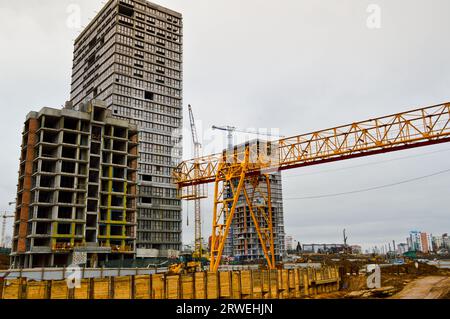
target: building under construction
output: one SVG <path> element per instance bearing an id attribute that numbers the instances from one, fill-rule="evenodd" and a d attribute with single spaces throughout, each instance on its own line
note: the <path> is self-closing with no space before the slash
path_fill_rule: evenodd
<path id="1" fill-rule="evenodd" d="M 109 0 L 75 41 L 72 80 L 71 99 L 75 107 L 94 98 L 103 100 L 114 117 L 121 118 L 136 124 L 139 130 L 138 193 L 138 213 L 137 246 L 141 255 L 157 257 L 154 251 L 161 253 L 171 250 L 181 250 L 182 238 L 182 225 L 181 202 L 177 196 L 177 190 L 172 179 L 173 168 L 180 162 L 182 154 L 181 139 L 182 117 L 182 17 L 180 13 L 144 0 Z"/>
<path id="2" fill-rule="evenodd" d="M 138 138 L 136 126 L 126 121 L 113 118 L 103 102 L 95 100 L 76 111 L 69 103 L 64 109 L 43 108 L 40 112 L 30 112 L 26 118 L 23 133 L 13 239 L 12 262 L 14 268 L 67 266 L 72 263 L 75 255 L 83 256 L 76 263 L 84 263 L 91 267 L 109 260 L 132 258 L 135 253 L 136 231 L 136 178 Z"/>

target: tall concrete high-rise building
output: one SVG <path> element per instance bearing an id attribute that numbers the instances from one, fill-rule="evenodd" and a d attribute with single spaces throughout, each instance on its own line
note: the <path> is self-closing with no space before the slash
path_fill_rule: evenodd
<path id="1" fill-rule="evenodd" d="M 101 10 L 75 41 L 71 96 L 71 100 L 76 107 L 94 98 L 104 100 L 114 116 L 137 125 L 139 132 L 138 188 L 137 239 L 137 248 L 141 251 L 156 251 L 181 250 L 182 230 L 181 202 L 177 197 L 177 190 L 172 179 L 172 170 L 181 161 L 182 95 L 182 17 L 179 13 L 144 0 L 110 0 Z"/>
<path id="2" fill-rule="evenodd" d="M 30 112 L 25 122 L 22 141 L 12 255 L 12 263 L 16 268 L 66 266 L 72 263 L 90 266 L 101 265 L 106 261 L 127 259 L 135 255 L 136 231 L 136 179 L 138 147 L 137 127 L 127 121 L 113 118 L 103 102 L 94 100 L 79 110 L 75 110 L 69 105 L 63 109 L 44 108 L 38 112 Z"/>

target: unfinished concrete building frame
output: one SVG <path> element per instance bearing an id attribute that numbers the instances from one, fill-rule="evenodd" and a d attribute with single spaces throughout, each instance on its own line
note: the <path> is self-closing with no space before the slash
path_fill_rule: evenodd
<path id="1" fill-rule="evenodd" d="M 140 139 L 138 170 L 138 222 L 137 247 L 141 250 L 181 250 L 182 230 L 181 202 L 177 197 L 177 190 L 172 179 L 173 168 L 180 162 L 182 154 L 180 133 L 182 126 L 182 16 L 178 13 L 143 0 L 110 0 L 75 41 L 71 99 L 74 105 L 78 106 L 93 98 L 104 100 L 115 117 L 127 120 L 138 126 Z"/>
<path id="2" fill-rule="evenodd" d="M 72 264 L 74 254 L 78 252 L 85 256 L 85 265 L 90 266 L 110 260 L 124 259 L 128 255 L 134 256 L 136 237 L 136 182 L 138 137 L 136 126 L 126 121 L 113 118 L 102 101 L 94 101 L 78 112 L 70 107 L 62 109 L 43 108 L 40 112 L 29 112 L 24 126 L 17 197 L 17 202 L 12 255 L 12 263 L 16 268 L 66 266 Z"/>

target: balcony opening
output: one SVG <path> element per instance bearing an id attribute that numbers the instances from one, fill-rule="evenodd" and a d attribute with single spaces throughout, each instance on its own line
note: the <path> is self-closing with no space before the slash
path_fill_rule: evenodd
<path id="1" fill-rule="evenodd" d="M 77 145 L 78 143 L 78 135 L 76 133 L 64 132 L 63 141 L 63 143 L 68 144 Z"/>
<path id="2" fill-rule="evenodd" d="M 37 222 L 36 225 L 36 234 L 39 235 L 50 235 L 51 224 L 49 223 Z"/>
<path id="3" fill-rule="evenodd" d="M 114 211 L 114 209 L 111 213 L 111 220 L 114 221 L 123 221 L 123 211 Z"/>
<path id="4" fill-rule="evenodd" d="M 65 224 L 59 223 L 57 229 L 57 234 L 62 235 L 70 235 L 71 233 L 71 224 Z"/>
<path id="5" fill-rule="evenodd" d="M 111 235 L 112 236 L 122 236 L 123 234 L 123 226 L 111 226 L 111 231 L 110 229 Z"/>
<path id="6" fill-rule="evenodd" d="M 53 188 L 54 186 L 54 177 L 51 176 L 41 175 L 40 180 L 40 187 L 47 188 Z"/>
<path id="7" fill-rule="evenodd" d="M 57 144 L 58 142 L 58 138 L 59 134 L 57 132 L 49 131 L 44 131 L 43 136 L 42 142 L 47 143 Z"/>
<path id="8" fill-rule="evenodd" d="M 97 216 L 95 215 L 88 215 L 86 219 L 86 226 L 90 228 L 95 228 L 97 225 Z"/>
<path id="9" fill-rule="evenodd" d="M 119 6 L 119 14 L 121 14 L 129 17 L 133 17 L 134 15 L 134 9 L 122 3 L 120 3 Z"/>
<path id="10" fill-rule="evenodd" d="M 67 192 L 61 191 L 59 192 L 58 201 L 60 203 L 72 203 L 73 199 L 73 193 L 71 192 Z"/>
<path id="11" fill-rule="evenodd" d="M 98 201 L 96 200 L 88 200 L 87 207 L 87 211 L 90 212 L 97 212 L 98 205 Z"/>
<path id="12" fill-rule="evenodd" d="M 145 91 L 144 98 L 147 100 L 154 100 L 154 93 L 147 91 Z"/>
<path id="13" fill-rule="evenodd" d="M 52 207 L 44 206 L 39 206 L 37 212 L 37 218 L 40 219 L 51 219 L 52 217 Z"/>
<path id="14" fill-rule="evenodd" d="M 64 128 L 70 130 L 77 130 L 78 128 L 78 120 L 76 119 L 68 118 L 64 118 Z"/>
<path id="15" fill-rule="evenodd" d="M 60 185 L 61 188 L 67 188 L 71 189 L 74 188 L 74 184 L 75 178 L 73 177 L 65 176 L 61 176 Z"/>
<path id="16" fill-rule="evenodd" d="M 97 126 L 93 126 L 92 128 L 92 132 L 91 136 L 93 140 L 98 141 L 102 140 L 101 139 L 102 132 L 102 128 Z"/>
<path id="17" fill-rule="evenodd" d="M 60 206 L 58 209 L 58 219 L 72 219 L 72 207 L 66 207 Z"/>
<path id="18" fill-rule="evenodd" d="M 53 201 L 53 193 L 51 192 L 39 191 L 39 200 L 37 200 L 41 203 L 52 203 Z"/>
<path id="19" fill-rule="evenodd" d="M 97 171 L 90 171 L 89 174 L 89 182 L 92 183 L 98 183 L 99 177 L 99 172 Z"/>
<path id="20" fill-rule="evenodd" d="M 91 243 L 95 243 L 96 241 L 96 231 L 94 230 L 86 230 L 86 241 Z"/>
<path id="21" fill-rule="evenodd" d="M 98 195 L 98 186 L 90 185 L 89 184 L 88 191 L 88 197 L 92 198 L 96 198 Z"/>
<path id="22" fill-rule="evenodd" d="M 46 116 L 45 119 L 44 127 L 47 128 L 55 129 L 59 129 L 59 127 L 60 119 L 58 117 L 54 117 Z"/>
<path id="23" fill-rule="evenodd" d="M 105 121 L 106 113 L 105 109 L 96 107 L 95 109 L 94 107 L 94 121 L 103 122 Z"/>
<path id="24" fill-rule="evenodd" d="M 101 148 L 100 143 L 92 142 L 91 145 L 91 154 L 99 155 L 100 154 L 100 150 Z"/>
<path id="25" fill-rule="evenodd" d="M 76 154 L 77 150 L 76 148 L 64 147 L 62 149 L 62 157 L 65 158 L 72 159 L 76 159 Z"/>
<path id="26" fill-rule="evenodd" d="M 61 166 L 61 170 L 64 174 L 65 173 L 75 174 L 75 169 L 76 167 L 75 163 L 71 162 L 67 162 L 63 161 Z"/>

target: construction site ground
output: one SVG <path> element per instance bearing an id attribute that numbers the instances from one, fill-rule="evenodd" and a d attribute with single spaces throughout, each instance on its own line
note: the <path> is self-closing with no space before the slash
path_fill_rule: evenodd
<path id="1" fill-rule="evenodd" d="M 413 263 L 405 265 L 383 267 L 381 271 L 381 288 L 377 289 L 367 289 L 367 276 L 363 273 L 355 273 L 347 272 L 341 277 L 343 287 L 340 291 L 328 294 L 323 294 L 313 297 L 316 299 L 418 299 L 450 299 L 450 269 L 442 269 L 424 264 L 419 264 L 417 269 Z M 353 270 L 358 268 L 353 266 L 350 268 L 344 267 L 345 270 Z M 350 264 L 345 262 L 346 266 Z"/>

